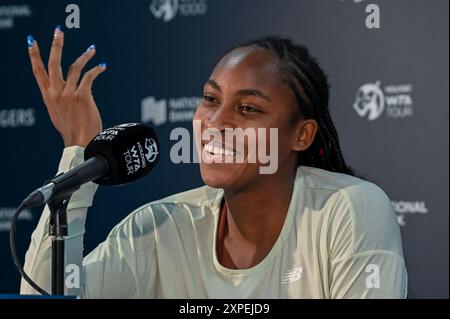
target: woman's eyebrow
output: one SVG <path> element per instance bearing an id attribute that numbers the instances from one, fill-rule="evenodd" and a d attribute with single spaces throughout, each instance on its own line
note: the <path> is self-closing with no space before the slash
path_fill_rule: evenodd
<path id="1" fill-rule="evenodd" d="M 272 102 L 272 99 L 268 96 L 259 90 L 255 89 L 242 89 L 237 92 L 236 95 L 243 96 L 255 96 L 263 99 L 267 101 Z"/>
<path id="2" fill-rule="evenodd" d="M 247 88 L 249 89 L 245 89 L 239 90 L 236 94 L 236 95 L 243 96 L 255 96 L 261 98 L 270 102 L 272 102 L 272 99 L 268 96 L 259 90 L 255 89 Z M 220 85 L 214 80 L 210 79 L 205 83 L 211 86 L 220 92 L 222 92 Z"/>
<path id="3" fill-rule="evenodd" d="M 215 80 L 211 79 L 210 79 L 205 83 L 208 84 L 220 92 L 222 91 L 220 86 Z"/>

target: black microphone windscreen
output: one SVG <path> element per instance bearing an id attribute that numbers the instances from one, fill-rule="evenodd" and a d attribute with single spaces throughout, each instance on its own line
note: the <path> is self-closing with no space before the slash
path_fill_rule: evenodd
<path id="1" fill-rule="evenodd" d="M 84 156 L 85 160 L 97 156 L 101 156 L 107 161 L 109 168 L 109 173 L 93 182 L 102 185 L 120 185 L 129 183 L 144 176 L 156 166 L 160 156 L 159 152 L 160 150 L 158 139 L 155 132 L 151 127 L 138 123 L 129 123 L 115 126 L 104 130 L 100 133 L 89 143 L 85 149 Z"/>

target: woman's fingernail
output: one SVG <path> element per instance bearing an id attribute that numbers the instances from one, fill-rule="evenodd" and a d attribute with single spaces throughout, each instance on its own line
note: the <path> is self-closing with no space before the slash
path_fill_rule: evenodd
<path id="1" fill-rule="evenodd" d="M 106 68 L 107 67 L 107 63 L 101 63 L 97 66 L 101 67 L 105 67 Z"/>
<path id="2" fill-rule="evenodd" d="M 33 47 L 34 43 L 34 39 L 32 35 L 28 35 L 27 40 L 28 46 L 29 48 Z"/>
<path id="3" fill-rule="evenodd" d="M 61 26 L 59 25 L 57 25 L 54 31 L 54 37 L 56 37 L 62 32 L 61 30 Z"/>
<path id="4" fill-rule="evenodd" d="M 96 48 L 94 44 L 90 45 L 86 51 L 87 52 L 89 52 L 95 49 Z"/>

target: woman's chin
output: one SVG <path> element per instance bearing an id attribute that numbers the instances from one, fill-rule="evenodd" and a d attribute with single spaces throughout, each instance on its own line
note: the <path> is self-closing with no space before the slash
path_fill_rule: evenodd
<path id="1" fill-rule="evenodd" d="M 223 167 L 219 169 L 218 167 L 214 167 L 214 164 L 206 164 L 202 163 L 200 166 L 201 176 L 205 184 L 211 187 L 216 188 L 226 188 L 230 187 L 237 182 L 236 175 L 235 171 L 231 167 L 227 169 Z"/>

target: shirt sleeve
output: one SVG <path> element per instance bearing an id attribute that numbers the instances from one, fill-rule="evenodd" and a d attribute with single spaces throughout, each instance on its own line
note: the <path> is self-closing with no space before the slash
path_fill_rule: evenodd
<path id="1" fill-rule="evenodd" d="M 366 182 L 346 188 L 339 193 L 339 200 L 332 215 L 329 232 L 330 270 L 330 298 L 366 298 L 395 299 L 406 298 L 407 292 L 407 274 L 403 254 L 400 231 L 391 202 L 385 193 L 377 186 L 371 183 Z"/>
<path id="2" fill-rule="evenodd" d="M 133 274 L 126 261 L 115 247 L 117 242 L 110 236 L 87 257 L 83 261 L 83 241 L 87 211 L 92 204 L 97 185 L 93 183 L 87 183 L 74 193 L 69 202 L 67 210 L 68 226 L 68 235 L 65 242 L 66 259 L 65 294 L 78 296 L 82 298 L 87 297 L 106 298 L 133 297 L 136 293 L 136 284 Z M 51 238 L 48 233 L 49 219 L 49 210 L 46 205 L 37 226 L 32 235 L 30 245 L 25 257 L 24 270 L 39 286 L 50 293 L 51 289 Z M 84 147 L 73 146 L 64 149 L 62 158 L 59 166 L 58 173 L 65 172 L 77 166 L 83 162 Z M 21 294 L 39 294 L 22 278 L 21 287 Z"/>

